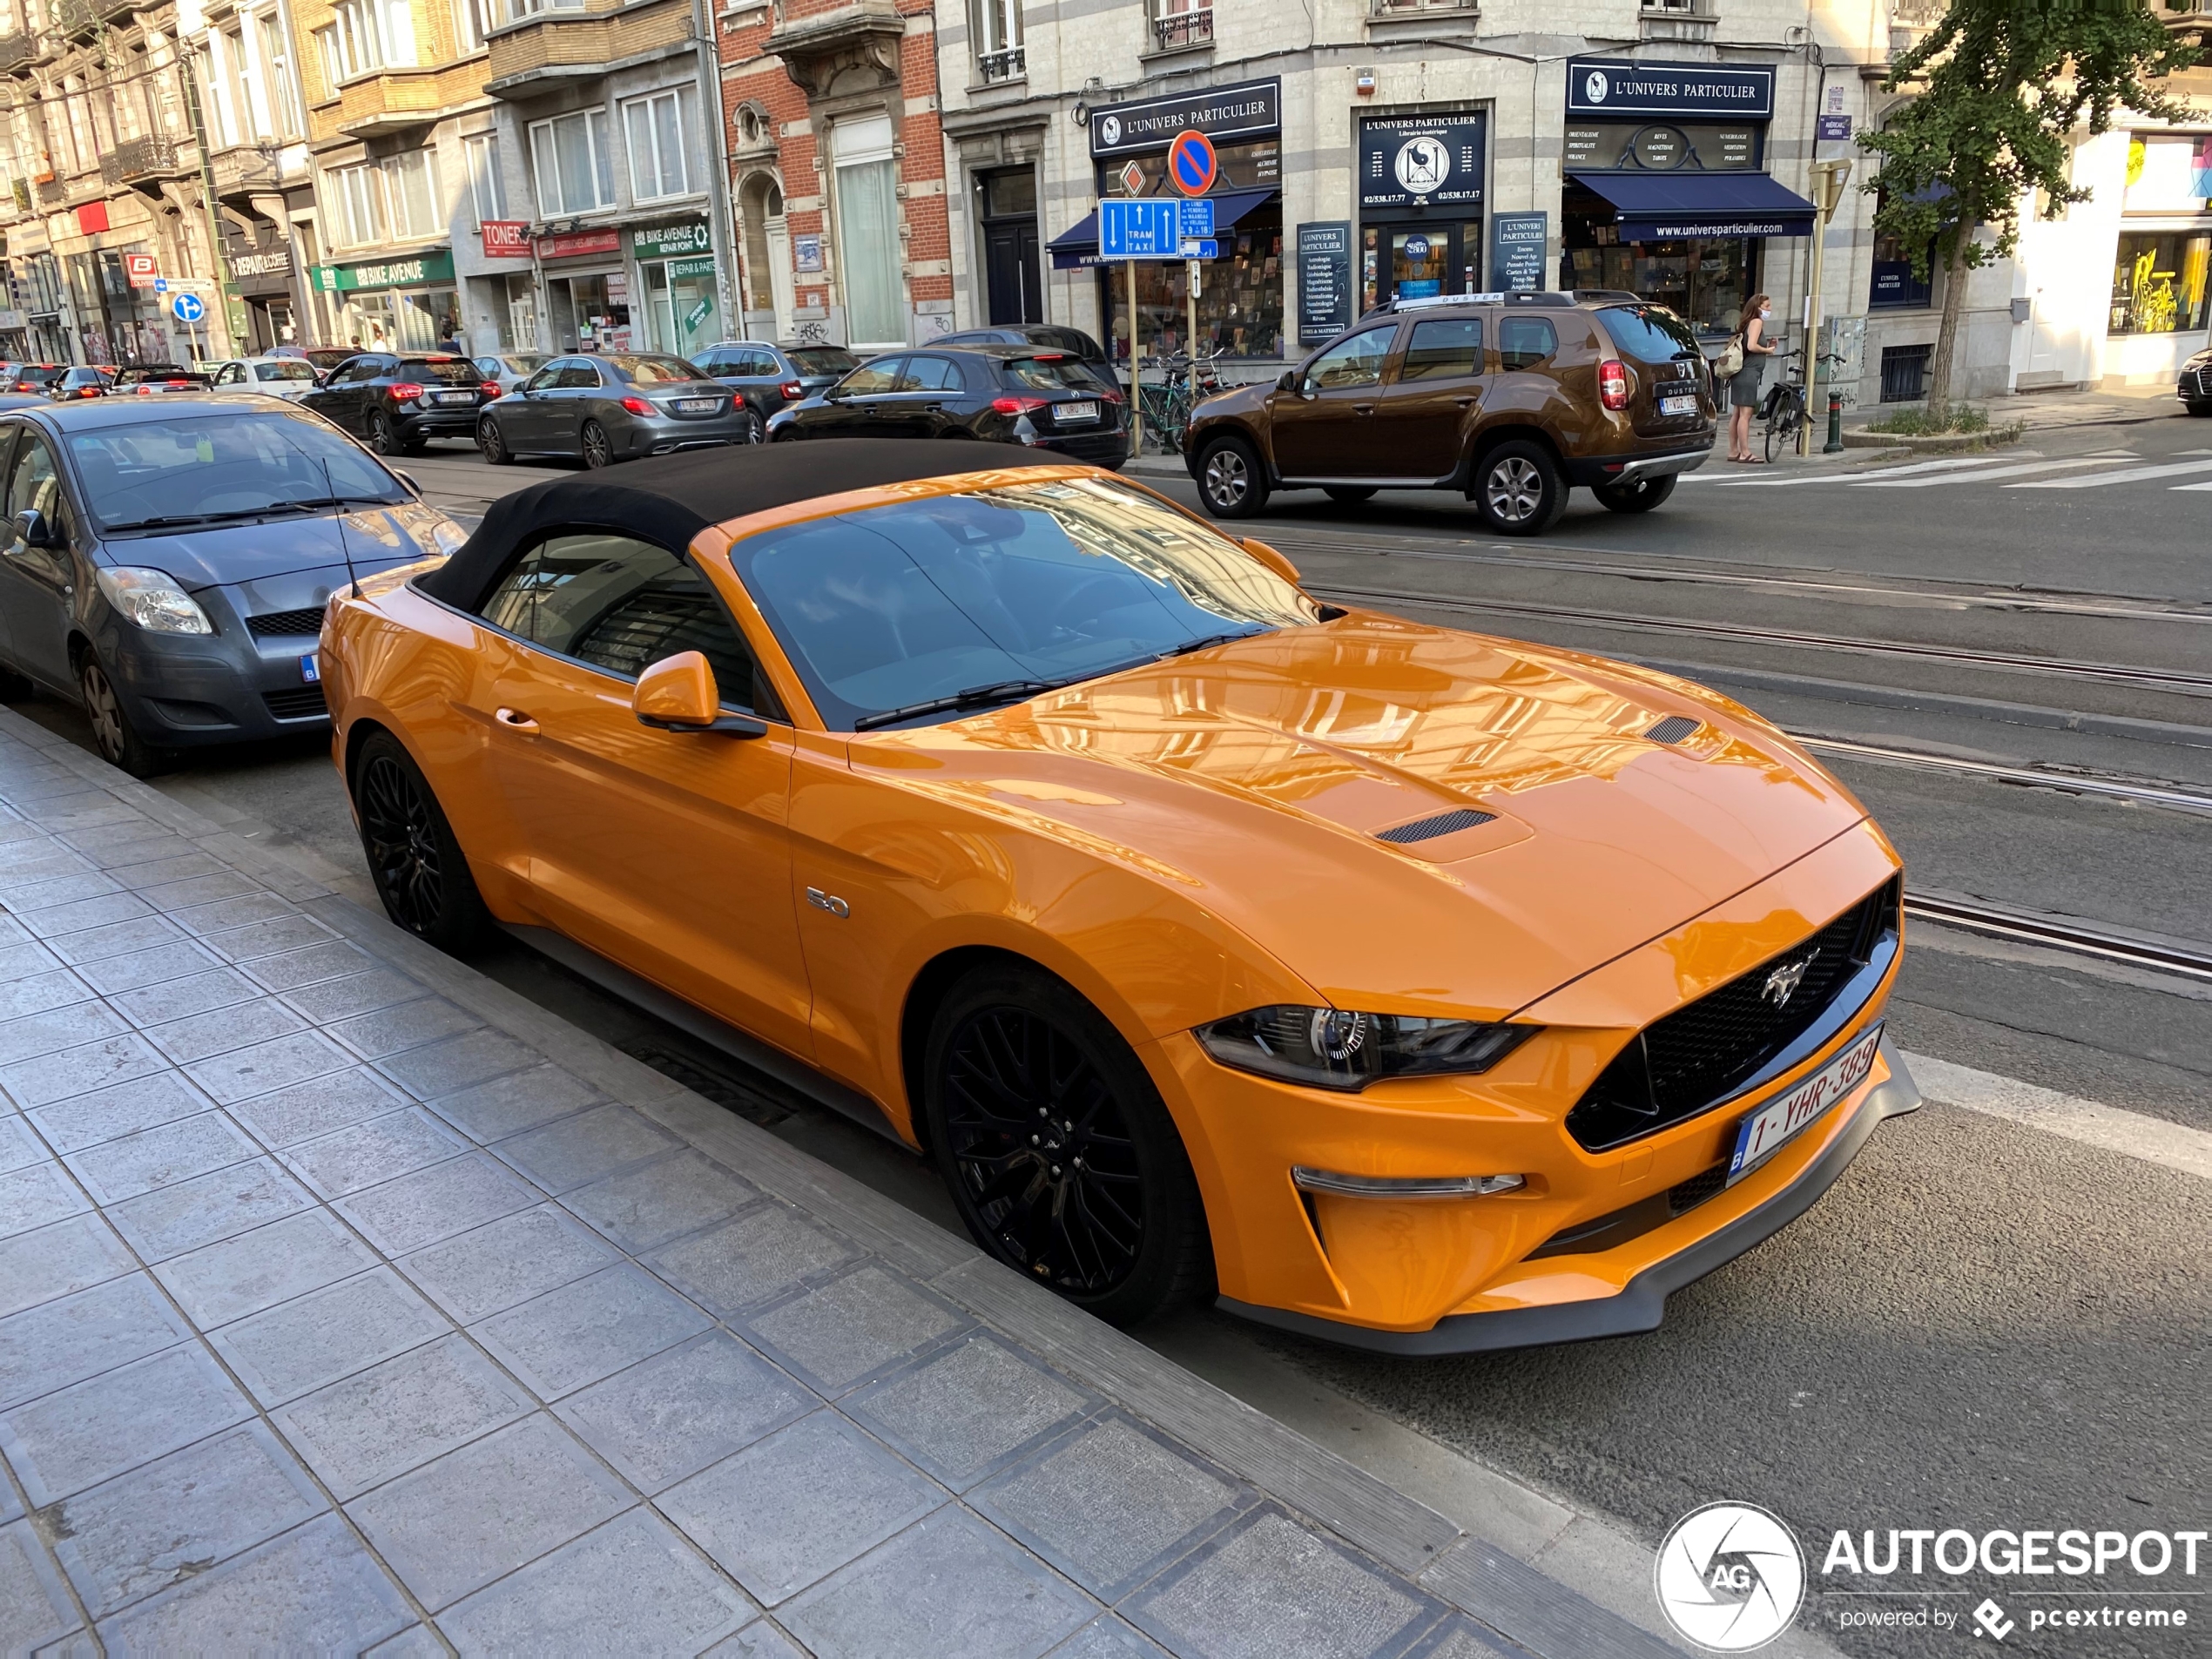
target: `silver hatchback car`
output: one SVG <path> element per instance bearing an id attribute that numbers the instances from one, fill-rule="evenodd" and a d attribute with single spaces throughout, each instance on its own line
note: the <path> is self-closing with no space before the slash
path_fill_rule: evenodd
<path id="1" fill-rule="evenodd" d="M 523 456 L 555 456 L 582 460 L 588 468 L 684 449 L 761 442 L 762 422 L 741 397 L 682 358 L 648 353 L 556 357 L 510 393 L 485 406 L 477 423 L 477 443 L 486 460 L 496 466 Z"/>

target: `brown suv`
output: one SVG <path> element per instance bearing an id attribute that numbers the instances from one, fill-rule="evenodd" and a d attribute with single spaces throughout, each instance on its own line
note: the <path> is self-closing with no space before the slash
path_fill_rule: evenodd
<path id="1" fill-rule="evenodd" d="M 1714 444 L 1716 412 L 1710 373 L 1690 328 L 1669 308 L 1622 293 L 1534 293 L 1405 300 L 1371 314 L 1271 386 L 1248 386 L 1206 401 L 1192 414 L 1184 455 L 1209 513 L 1227 519 L 1257 515 L 1274 489 L 1319 488 L 1338 502 L 1361 502 L 1382 488 L 1463 491 L 1500 534 L 1540 535 L 1558 520 L 1573 485 L 1589 487 L 1603 506 L 1618 512 L 1647 512 L 1670 496 L 1677 475 L 1703 464 Z"/>

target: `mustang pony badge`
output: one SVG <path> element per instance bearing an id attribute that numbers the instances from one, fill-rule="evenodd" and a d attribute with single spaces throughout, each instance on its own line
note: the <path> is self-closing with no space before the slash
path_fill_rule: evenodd
<path id="1" fill-rule="evenodd" d="M 1763 999 L 1770 1001 L 1778 1008 L 1784 1007 L 1791 999 L 1819 953 L 1816 950 L 1799 961 L 1777 966 L 1767 976 L 1761 993 Z"/>

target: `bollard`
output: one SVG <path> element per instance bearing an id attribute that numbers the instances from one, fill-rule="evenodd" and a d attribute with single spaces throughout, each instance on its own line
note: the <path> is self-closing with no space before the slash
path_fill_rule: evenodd
<path id="1" fill-rule="evenodd" d="M 1839 454 L 1844 448 L 1841 435 L 1840 420 L 1842 400 L 1840 392 L 1831 390 L 1828 401 L 1828 431 L 1823 454 Z"/>

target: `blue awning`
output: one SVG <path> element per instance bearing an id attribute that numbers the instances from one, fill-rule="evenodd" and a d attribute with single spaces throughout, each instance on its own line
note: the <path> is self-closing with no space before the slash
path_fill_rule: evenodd
<path id="1" fill-rule="evenodd" d="M 1621 240 L 1648 241 L 1687 238 L 1811 236 L 1817 216 L 1813 204 L 1762 172 L 1682 172 L 1572 173 L 1570 179 L 1613 204 Z"/>
<path id="2" fill-rule="evenodd" d="M 1055 269 L 1069 269 L 1122 261 L 1106 261 L 1099 256 L 1098 215 L 1095 210 L 1048 244 Z M 1278 199 L 1278 190 L 1271 187 L 1224 192 L 1214 196 L 1217 236 L 1225 236 L 1241 219 L 1264 203 Z"/>

